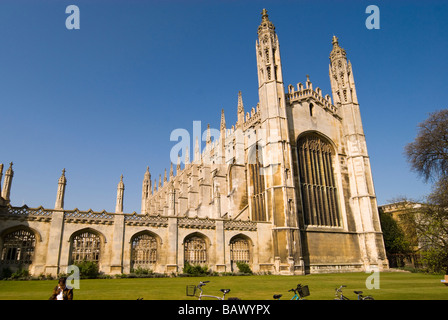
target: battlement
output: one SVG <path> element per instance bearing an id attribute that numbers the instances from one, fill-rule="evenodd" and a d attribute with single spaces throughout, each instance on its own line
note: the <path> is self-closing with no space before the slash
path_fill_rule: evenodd
<path id="1" fill-rule="evenodd" d="M 259 110 L 259 106 L 257 103 L 257 107 L 255 111 L 255 107 L 251 109 L 251 113 L 247 112 L 246 115 L 245 121 L 243 125 L 243 129 L 244 131 L 249 128 L 255 125 L 260 119 L 261 118 Z"/>
<path id="2" fill-rule="evenodd" d="M 307 77 L 306 87 L 304 87 L 302 83 L 297 83 L 297 90 L 294 89 L 294 86 L 288 84 L 288 91 L 289 92 L 285 93 L 286 101 L 292 104 L 293 102 L 306 100 L 312 98 L 318 102 L 325 109 L 337 115 L 337 107 L 333 105 L 331 99 L 330 95 L 326 94 L 325 96 L 322 96 L 322 90 L 318 87 L 314 91 L 312 84 L 309 80 L 308 75 Z"/>

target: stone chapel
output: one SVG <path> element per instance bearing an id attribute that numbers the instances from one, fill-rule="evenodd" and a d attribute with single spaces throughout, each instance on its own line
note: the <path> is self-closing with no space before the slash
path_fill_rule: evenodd
<path id="1" fill-rule="evenodd" d="M 124 184 L 123 175 L 118 183 L 115 212 L 97 212 L 63 208 L 67 181 L 64 169 L 59 179 L 56 200 L 54 208 L 15 206 L 9 202 L 13 177 L 13 164 L 4 172 L 0 164 L 0 177 L 3 181 L 0 200 L 0 268 L 27 268 L 33 275 L 65 273 L 68 266 L 84 260 L 94 261 L 105 274 L 129 273 L 139 267 L 162 273 L 181 273 L 185 263 L 204 265 L 217 272 L 236 272 L 236 262 L 246 262 L 254 272 L 293 275 L 314 273 L 364 271 L 371 267 L 388 268 L 369 159 L 356 90 L 352 66 L 337 37 L 333 36 L 329 62 L 329 76 L 332 93 L 326 95 L 307 78 L 306 82 L 284 87 L 279 39 L 273 23 L 263 8 L 255 48 L 257 65 L 259 102 L 255 108 L 246 109 L 239 91 L 236 107 L 237 122 L 229 127 L 222 109 L 219 139 L 212 141 L 208 133 L 205 149 L 200 152 L 197 143 L 191 159 L 187 152 L 182 166 L 179 160 L 175 173 L 172 163 L 169 173 L 153 181 L 148 167 L 143 175 L 141 213 L 123 213 Z"/>

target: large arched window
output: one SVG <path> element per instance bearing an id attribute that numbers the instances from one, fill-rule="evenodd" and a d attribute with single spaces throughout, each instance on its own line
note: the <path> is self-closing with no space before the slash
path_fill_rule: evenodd
<path id="1" fill-rule="evenodd" d="M 77 234 L 72 238 L 71 249 L 71 263 L 78 263 L 84 261 L 89 261 L 99 263 L 100 259 L 101 251 L 101 239 L 99 235 L 93 232 L 89 231 L 85 231 Z"/>
<path id="2" fill-rule="evenodd" d="M 329 141 L 316 134 L 308 134 L 298 139 L 298 151 L 299 173 L 301 190 L 303 205 L 305 224 L 319 226 L 340 226 L 339 208 L 337 198 L 337 191 L 333 165 L 334 151 L 332 146 Z"/>
<path id="3" fill-rule="evenodd" d="M 27 265 L 32 264 L 35 248 L 36 242 L 36 238 L 33 232 L 25 229 L 21 229 L 19 230 L 13 231 L 6 234 L 3 238 L 3 244 L 1 254 L 1 264 L 14 264 Z"/>
<path id="4" fill-rule="evenodd" d="M 155 237 L 148 233 L 143 233 L 134 237 L 131 241 L 132 245 L 131 254 L 131 262 L 132 268 L 136 268 L 140 267 L 145 269 L 153 267 L 157 260 L 157 249 L 158 245 Z"/>
<path id="5" fill-rule="evenodd" d="M 207 244 L 204 238 L 196 235 L 194 235 L 184 240 L 184 258 L 185 262 L 187 262 L 192 265 L 202 265 L 207 263 L 208 259 L 207 248 Z"/>
<path id="6" fill-rule="evenodd" d="M 265 200 L 265 183 L 264 179 L 262 163 L 263 163 L 262 158 L 261 148 L 256 144 L 249 155 L 248 161 L 249 173 L 249 181 L 251 189 L 250 196 L 251 210 L 252 220 L 257 221 L 267 221 L 266 213 Z"/>

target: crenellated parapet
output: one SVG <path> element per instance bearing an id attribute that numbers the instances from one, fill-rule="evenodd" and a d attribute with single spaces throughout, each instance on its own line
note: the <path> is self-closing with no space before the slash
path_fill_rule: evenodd
<path id="1" fill-rule="evenodd" d="M 34 221 L 32 220 L 41 221 L 50 221 L 53 213 L 53 209 L 46 209 L 41 206 L 37 208 L 30 208 L 26 205 L 19 207 L 12 206 L 9 204 L 5 206 L 0 206 L 0 217 L 3 219 L 9 219 L 29 221 Z"/>
<path id="2" fill-rule="evenodd" d="M 87 211 L 82 211 L 77 208 L 73 210 L 64 210 L 64 221 L 70 223 L 79 223 L 102 224 L 113 224 L 114 220 L 115 214 L 109 213 L 104 210 L 100 212 L 96 212 L 91 209 Z"/>
<path id="3" fill-rule="evenodd" d="M 258 112 L 258 106 L 257 104 L 257 109 L 253 108 L 252 108 L 250 114 L 248 111 L 246 114 L 246 119 L 243 126 L 243 130 L 246 131 L 246 130 L 259 124 L 261 117 L 260 112 Z"/>
<path id="4" fill-rule="evenodd" d="M 167 227 L 168 225 L 168 219 L 167 217 L 157 216 L 152 216 L 145 214 L 138 214 L 134 212 L 135 213 L 129 214 L 125 214 L 124 217 L 125 224 L 131 226 L 136 226 L 157 227 Z"/>
<path id="5" fill-rule="evenodd" d="M 291 105 L 295 102 L 307 101 L 311 99 L 325 110 L 329 112 L 338 117 L 338 108 L 332 104 L 331 96 L 327 93 L 324 97 L 322 94 L 322 90 L 318 87 L 314 90 L 312 84 L 309 80 L 309 77 L 307 77 L 306 87 L 301 83 L 297 83 L 297 90 L 291 85 L 288 86 L 288 91 L 285 95 L 287 101 Z"/>

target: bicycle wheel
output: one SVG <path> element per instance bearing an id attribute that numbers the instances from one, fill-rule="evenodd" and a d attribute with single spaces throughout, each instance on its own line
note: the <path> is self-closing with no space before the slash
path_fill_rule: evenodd
<path id="1" fill-rule="evenodd" d="M 365 296 L 367 297 L 363 297 L 362 300 L 374 300 L 374 298 L 370 296 Z"/>

